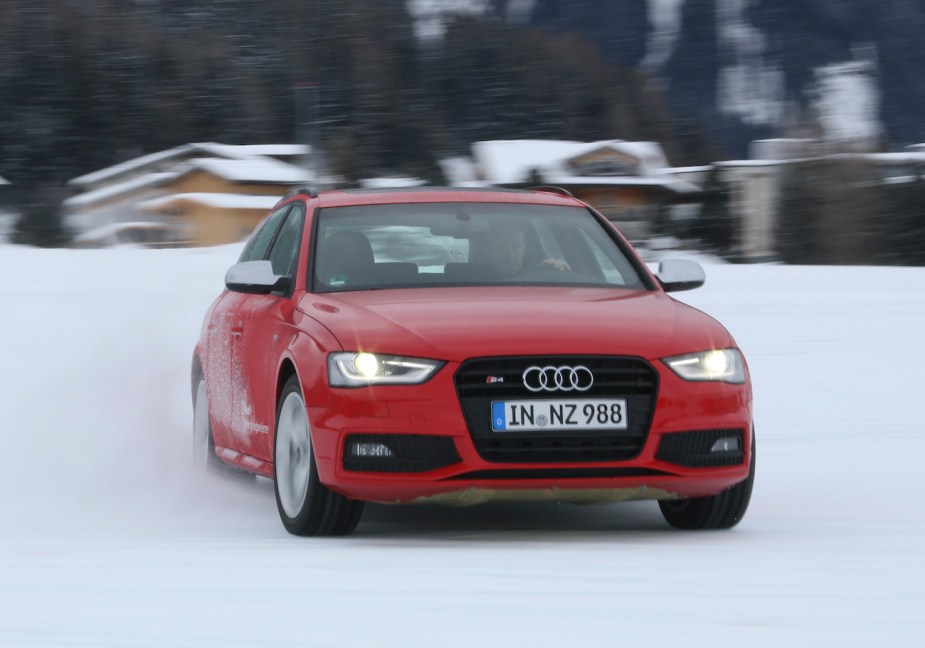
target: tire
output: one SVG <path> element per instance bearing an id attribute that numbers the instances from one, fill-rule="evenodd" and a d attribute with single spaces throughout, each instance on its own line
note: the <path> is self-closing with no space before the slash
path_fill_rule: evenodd
<path id="1" fill-rule="evenodd" d="M 754 482 L 756 465 L 756 448 L 754 430 L 752 430 L 751 457 L 749 474 L 745 480 L 714 496 L 676 500 L 660 500 L 659 505 L 665 520 L 674 528 L 685 530 L 708 530 L 729 529 L 739 523 L 744 516 L 749 504 Z"/>
<path id="2" fill-rule="evenodd" d="M 281 521 L 288 532 L 298 536 L 313 536 L 346 535 L 352 533 L 359 522 L 362 513 L 364 502 L 347 498 L 332 491 L 320 482 L 312 446 L 311 431 L 306 408 L 297 377 L 293 375 L 285 384 L 278 403 L 274 444 L 274 488 Z"/>
<path id="3" fill-rule="evenodd" d="M 197 472 L 212 472 L 218 470 L 223 464 L 216 454 L 211 428 L 210 414 L 204 378 L 199 378 L 196 387 L 194 402 L 193 435 L 193 463 Z"/>

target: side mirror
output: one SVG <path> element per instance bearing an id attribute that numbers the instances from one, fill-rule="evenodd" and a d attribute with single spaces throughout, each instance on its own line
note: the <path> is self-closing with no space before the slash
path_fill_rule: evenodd
<path id="1" fill-rule="evenodd" d="M 225 277 L 226 287 L 232 291 L 257 294 L 267 294 L 273 292 L 283 292 L 288 291 L 291 285 L 291 281 L 289 277 L 274 274 L 271 262 L 266 260 L 239 262 L 229 268 Z"/>
<path id="2" fill-rule="evenodd" d="M 667 292 L 690 290 L 702 286 L 705 281 L 705 274 L 703 268 L 697 263 L 692 261 L 679 259 L 667 259 L 660 262 L 656 275 L 663 288 Z"/>

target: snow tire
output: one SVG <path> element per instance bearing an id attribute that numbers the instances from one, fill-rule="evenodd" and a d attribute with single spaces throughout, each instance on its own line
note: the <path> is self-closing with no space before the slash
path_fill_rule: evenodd
<path id="1" fill-rule="evenodd" d="M 291 376 L 285 385 L 278 401 L 274 443 L 274 488 L 281 521 L 288 532 L 298 536 L 322 536 L 345 535 L 352 533 L 359 522 L 365 502 L 347 498 L 329 489 L 319 480 L 306 408 L 297 376 Z"/>
<path id="2" fill-rule="evenodd" d="M 193 443 L 192 453 L 194 465 L 199 472 L 214 472 L 220 470 L 224 464 L 216 455 L 211 426 L 211 416 L 204 379 L 200 377 L 195 385 L 196 389 L 194 398 Z"/>
<path id="3" fill-rule="evenodd" d="M 659 506 L 666 521 L 674 528 L 685 530 L 716 530 L 733 528 L 744 517 L 750 501 L 755 476 L 756 462 L 756 449 L 754 428 L 752 434 L 750 470 L 745 480 L 714 496 L 676 500 L 660 500 Z"/>

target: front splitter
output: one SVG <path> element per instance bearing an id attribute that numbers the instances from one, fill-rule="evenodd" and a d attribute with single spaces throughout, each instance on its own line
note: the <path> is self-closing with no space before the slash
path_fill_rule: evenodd
<path id="1" fill-rule="evenodd" d="M 648 500 L 677 499 L 679 495 L 661 489 L 642 486 L 638 487 L 607 489 L 560 489 L 556 488 L 540 489 L 499 489 L 470 488 L 427 496 L 422 496 L 412 500 L 410 504 L 437 504 L 462 507 L 492 502 L 542 502 L 588 504 L 604 504 L 635 500 Z M 380 503 L 396 503 L 393 501 Z"/>

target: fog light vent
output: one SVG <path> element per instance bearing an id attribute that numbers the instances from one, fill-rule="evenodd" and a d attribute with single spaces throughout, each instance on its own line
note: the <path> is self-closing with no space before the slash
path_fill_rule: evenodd
<path id="1" fill-rule="evenodd" d="M 425 472 L 457 463 L 461 461 L 452 439 L 444 436 L 413 434 L 354 434 L 347 436 L 344 448 L 343 465 L 345 470 L 367 472 Z"/>
<path id="2" fill-rule="evenodd" d="M 737 465 L 744 462 L 745 454 L 743 448 L 744 430 L 714 429 L 670 433 L 662 436 L 656 454 L 656 459 L 681 466 L 693 468 L 705 468 Z"/>
<path id="3" fill-rule="evenodd" d="M 735 451 L 740 450 L 739 438 L 732 436 L 724 436 L 714 442 L 710 449 L 710 453 Z"/>
<path id="4" fill-rule="evenodd" d="M 375 443 L 351 442 L 349 450 L 350 455 L 354 457 L 392 457 L 395 455 L 388 446 L 382 443 Z"/>

